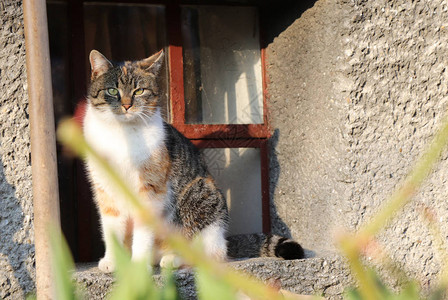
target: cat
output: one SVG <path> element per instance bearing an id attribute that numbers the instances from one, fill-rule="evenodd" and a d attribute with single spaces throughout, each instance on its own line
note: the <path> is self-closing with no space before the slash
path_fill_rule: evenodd
<path id="1" fill-rule="evenodd" d="M 246 256 L 278 256 L 288 259 L 303 258 L 303 250 L 298 243 L 281 237 L 261 234 L 256 234 L 239 238 L 225 238 L 229 219 L 226 201 L 208 170 L 201 154 L 195 146 L 172 126 L 163 120 L 159 103 L 160 90 L 157 81 L 163 62 L 164 53 L 161 51 L 143 60 L 115 65 L 99 52 L 93 49 L 89 57 L 91 68 L 91 81 L 88 89 L 87 104 L 84 120 L 83 130 L 86 141 L 116 169 L 120 172 L 126 184 L 144 200 L 147 207 L 167 222 L 177 227 L 186 238 L 202 237 L 205 253 L 217 261 L 226 261 L 229 257 Z M 133 260 L 149 259 L 151 253 L 155 253 L 157 249 L 153 233 L 133 213 L 131 208 L 125 199 L 121 199 L 114 186 L 91 158 L 87 157 L 86 163 L 96 205 L 100 214 L 103 237 L 105 245 L 105 254 L 98 264 L 100 271 L 111 272 L 115 269 L 112 250 L 112 236 L 115 235 L 119 242 L 129 247 Z M 163 267 L 174 261 L 170 253 L 152 262 Z M 231 244 L 227 245 L 229 239 Z"/>

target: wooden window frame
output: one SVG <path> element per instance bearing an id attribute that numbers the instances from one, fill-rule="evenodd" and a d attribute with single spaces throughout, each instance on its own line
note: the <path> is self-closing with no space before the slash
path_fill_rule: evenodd
<path id="1" fill-rule="evenodd" d="M 175 6 L 168 6 L 166 11 L 169 59 L 170 104 L 171 120 L 173 126 L 189 139 L 199 148 L 260 148 L 260 154 L 261 173 L 262 205 L 262 229 L 264 233 L 270 233 L 271 229 L 270 206 L 269 179 L 269 166 L 268 139 L 270 135 L 267 106 L 266 52 L 260 40 L 260 50 L 262 74 L 263 118 L 263 124 L 186 124 L 184 89 L 183 64 L 183 53 L 181 29 L 181 5 Z"/>
<path id="2" fill-rule="evenodd" d="M 169 68 L 170 86 L 171 117 L 172 123 L 178 130 L 188 138 L 192 140 L 205 138 L 210 139 L 260 138 L 268 138 L 270 134 L 267 117 L 267 108 L 266 101 L 267 95 L 266 88 L 265 49 L 260 45 L 262 72 L 263 110 L 263 124 L 187 124 L 185 117 L 184 85 L 183 68 L 183 52 L 181 30 L 181 10 L 180 6 L 175 7 L 171 6 L 167 6 L 167 20 L 170 20 L 168 27 Z"/>

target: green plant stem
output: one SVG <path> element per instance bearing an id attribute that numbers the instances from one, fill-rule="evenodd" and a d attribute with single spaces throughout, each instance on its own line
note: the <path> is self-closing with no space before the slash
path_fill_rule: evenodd
<path id="1" fill-rule="evenodd" d="M 436 223 L 435 216 L 431 214 L 428 207 L 425 207 L 423 214 L 424 219 L 428 222 L 428 226 L 431 233 L 433 237 L 436 250 L 441 266 L 441 271 L 439 275 L 439 286 L 444 289 L 446 294 L 448 287 L 448 256 L 447 251 L 448 247 L 446 240 L 443 235 Z"/>
<path id="2" fill-rule="evenodd" d="M 347 235 L 340 238 L 340 247 L 344 254 L 348 259 L 350 267 L 353 273 L 359 282 L 359 290 L 363 298 L 362 299 L 371 300 L 375 300 L 381 298 L 376 287 L 376 285 L 372 277 L 366 271 L 361 261 L 361 251 L 362 245 L 366 244 L 366 241 L 354 236 Z"/>
<path id="3" fill-rule="evenodd" d="M 156 236 L 162 237 L 166 244 L 176 251 L 189 263 L 196 266 L 201 267 L 217 275 L 217 276 L 231 285 L 237 290 L 241 290 L 250 297 L 254 299 L 281 300 L 287 299 L 272 288 L 252 278 L 237 272 L 224 265 L 207 258 L 203 250 L 196 247 L 191 247 L 190 243 L 179 234 L 169 229 L 167 225 L 143 205 L 138 196 L 130 190 L 115 170 L 99 155 L 91 148 L 85 140 L 79 127 L 74 121 L 68 120 L 61 122 L 58 131 L 58 139 L 65 145 L 72 149 L 78 156 L 83 157 L 89 156 L 92 159 L 107 173 L 117 188 L 129 201 L 134 207 L 140 219 L 151 228 Z"/>
<path id="4" fill-rule="evenodd" d="M 441 130 L 439 130 L 423 155 L 419 160 L 403 184 L 390 198 L 379 212 L 367 224 L 360 228 L 359 233 L 360 236 L 372 236 L 378 233 L 384 226 L 394 215 L 397 212 L 409 202 L 417 190 L 428 175 L 438 160 L 442 151 L 448 143 L 448 119 L 445 117 Z"/>
<path id="5" fill-rule="evenodd" d="M 379 299 L 378 290 L 373 279 L 366 271 L 361 261 L 361 254 L 363 246 L 371 239 L 392 219 L 395 214 L 411 200 L 438 160 L 443 150 L 448 143 L 448 120 L 445 116 L 442 127 L 437 133 L 427 149 L 407 178 L 404 183 L 389 199 L 379 212 L 366 224 L 359 229 L 357 233 L 353 236 L 346 235 L 340 239 L 340 248 L 349 260 L 350 268 L 359 281 L 360 285 L 360 291 L 364 299 Z M 442 282 L 448 281 L 447 275 L 442 275 Z"/>

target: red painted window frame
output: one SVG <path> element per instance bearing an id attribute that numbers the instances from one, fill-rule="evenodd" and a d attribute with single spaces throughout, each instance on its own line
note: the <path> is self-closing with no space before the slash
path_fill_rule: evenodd
<path id="1" fill-rule="evenodd" d="M 195 144 L 199 148 L 260 148 L 260 154 L 261 173 L 262 203 L 262 231 L 268 234 L 271 230 L 270 205 L 269 180 L 269 166 L 268 139 L 271 135 L 268 120 L 267 97 L 266 52 L 260 41 L 260 49 L 262 72 L 263 108 L 263 124 L 186 124 L 185 113 L 183 66 L 183 54 L 181 30 L 181 5 L 167 5 L 166 16 L 168 27 L 169 76 L 170 90 L 170 104 L 171 121 L 172 125 Z"/>
<path id="2" fill-rule="evenodd" d="M 187 124 L 185 118 L 185 111 L 184 90 L 182 40 L 181 33 L 181 25 L 180 6 L 167 6 L 167 20 L 170 20 L 168 27 L 169 59 L 170 92 L 171 112 L 171 120 L 173 125 L 190 140 L 207 138 L 212 139 L 257 138 L 269 138 L 270 134 L 269 125 L 267 117 L 267 106 L 266 102 L 267 94 L 267 85 L 265 63 L 265 49 L 260 46 L 262 71 L 263 107 L 263 124 L 191 124 Z"/>

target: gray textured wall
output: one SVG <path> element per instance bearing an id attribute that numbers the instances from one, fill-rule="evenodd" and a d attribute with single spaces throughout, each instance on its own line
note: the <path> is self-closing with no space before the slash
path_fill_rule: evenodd
<path id="1" fill-rule="evenodd" d="M 445 0 L 417 1 L 399 0 L 389 1 L 321 0 L 304 13 L 275 39 L 268 47 L 268 65 L 271 119 L 276 132 L 271 142 L 273 155 L 271 159 L 271 192 L 274 197 L 273 216 L 275 232 L 290 233 L 307 247 L 318 253 L 335 249 L 332 238 L 338 227 L 356 228 L 373 213 L 406 175 L 439 125 L 446 109 L 448 86 L 448 75 L 446 69 L 448 61 L 448 8 Z M 387 252 L 425 285 L 438 268 L 438 259 L 421 212 L 425 205 L 433 208 L 444 238 L 448 235 L 447 221 L 448 211 L 446 183 L 448 179 L 447 154 L 411 204 L 407 206 L 381 235 L 380 240 Z"/>
<path id="2" fill-rule="evenodd" d="M 0 265 L 0 298 L 21 299 L 34 288 L 33 279 L 35 275 L 32 218 L 32 188 L 30 160 L 30 144 L 28 116 L 28 104 L 25 59 L 25 51 L 22 8 L 20 1 L 1 1 L 0 6 L 0 143 Z"/>
<path id="3" fill-rule="evenodd" d="M 344 118 L 347 92 L 336 91 L 337 81 L 342 76 L 344 64 L 341 36 L 345 29 L 345 25 L 342 20 L 347 12 L 347 8 L 336 4 L 335 1 L 318 1 L 312 8 L 307 10 L 287 28 L 276 37 L 267 49 L 269 85 L 269 109 L 274 135 L 271 141 L 271 194 L 275 200 L 274 219 L 274 232 L 290 234 L 312 250 L 333 249 L 328 238 L 333 227 L 345 212 L 343 204 L 349 196 L 347 183 L 349 172 L 347 165 L 345 122 Z"/>

